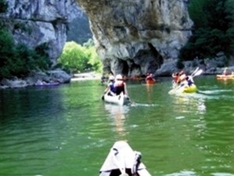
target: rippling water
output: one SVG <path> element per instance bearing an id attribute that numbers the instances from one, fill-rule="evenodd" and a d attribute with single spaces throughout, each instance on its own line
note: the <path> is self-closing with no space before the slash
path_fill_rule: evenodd
<path id="1" fill-rule="evenodd" d="M 133 149 L 142 152 L 143 160 L 152 176 L 234 176 L 234 112 L 233 108 L 234 102 L 234 81 L 218 81 L 212 76 L 194 78 L 199 89 L 199 93 L 184 95 L 168 95 L 171 84 L 171 78 L 162 78 L 160 82 L 152 86 L 147 86 L 139 82 L 128 82 L 129 94 L 134 104 L 121 107 L 104 103 L 100 100 L 104 87 L 99 84 L 100 80 L 74 82 L 70 84 L 52 88 L 32 88 L 8 90 L 0 90 L 0 176 L 95 176 L 99 175 L 99 170 L 113 144 L 118 140 L 126 140 Z"/>

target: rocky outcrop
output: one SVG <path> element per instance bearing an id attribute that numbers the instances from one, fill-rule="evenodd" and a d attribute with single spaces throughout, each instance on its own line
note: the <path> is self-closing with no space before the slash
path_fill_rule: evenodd
<path id="1" fill-rule="evenodd" d="M 68 28 L 68 22 L 78 15 L 79 15 L 80 11 L 78 8 L 76 0 L 5 0 L 8 4 L 8 8 L 6 13 L 0 14 L 1 23 L 5 23 L 10 32 L 11 32 L 16 43 L 26 44 L 29 48 L 34 48 L 38 46 L 46 44 L 48 47 L 47 52 L 53 64 L 55 64 L 57 59 L 61 54 L 63 48 L 66 41 L 66 36 Z"/>
<path id="2" fill-rule="evenodd" d="M 97 48 L 98 53 L 103 62 L 105 71 L 111 71 L 115 74 L 122 73 L 129 76 L 136 75 L 141 75 L 147 72 L 155 73 L 160 67 L 168 61 L 171 61 L 177 59 L 179 51 L 185 44 L 191 35 L 191 28 L 193 24 L 189 17 L 187 9 L 188 0 L 94 0 L 78 0 L 79 5 L 85 10 L 89 18 L 91 27 Z"/>
<path id="3" fill-rule="evenodd" d="M 65 83 L 69 83 L 71 79 L 72 76 L 68 74 L 64 71 L 60 69 L 57 69 L 55 70 L 43 72 L 33 72 L 32 70 L 31 74 L 27 77 L 23 79 L 20 79 L 16 77 L 12 79 L 2 79 L 0 82 L 0 89 L 13 88 L 22 88 L 30 86 L 35 86 L 35 85 L 38 81 L 49 84 L 50 83 L 54 83 L 56 82 L 60 84 Z"/>

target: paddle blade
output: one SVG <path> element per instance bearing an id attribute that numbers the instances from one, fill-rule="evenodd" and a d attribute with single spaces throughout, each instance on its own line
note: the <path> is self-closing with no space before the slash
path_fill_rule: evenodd
<path id="1" fill-rule="evenodd" d="M 191 75 L 191 76 L 195 75 L 195 74 L 199 69 L 199 67 L 197 67 Z"/>
<path id="2" fill-rule="evenodd" d="M 199 70 L 193 75 L 191 76 L 193 77 L 201 75 L 203 71 L 201 68 L 200 70 Z"/>

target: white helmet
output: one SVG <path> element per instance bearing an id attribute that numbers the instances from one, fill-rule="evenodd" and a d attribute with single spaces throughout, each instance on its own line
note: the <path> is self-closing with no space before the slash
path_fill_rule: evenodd
<path id="1" fill-rule="evenodd" d="M 119 74 L 116 76 L 116 80 L 122 80 L 123 78 L 121 74 Z"/>

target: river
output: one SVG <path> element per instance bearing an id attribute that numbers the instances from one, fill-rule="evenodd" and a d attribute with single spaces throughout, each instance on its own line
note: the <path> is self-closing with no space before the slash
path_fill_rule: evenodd
<path id="1" fill-rule="evenodd" d="M 234 176 L 234 81 L 217 81 L 215 76 L 199 76 L 194 79 L 200 92 L 194 94 L 176 95 L 168 95 L 171 85 L 171 78 L 160 78 L 158 84 L 147 86 L 141 82 L 127 82 L 129 95 L 134 104 L 121 107 L 104 103 L 100 98 L 105 87 L 100 84 L 100 80 L 79 81 L 51 88 L 39 88 L 33 87 L 21 89 L 12 89 L 0 90 L 0 176 L 98 176 L 101 167 L 112 145 L 119 140 L 126 140 L 133 149 L 141 152 L 143 162 L 152 176 Z"/>

